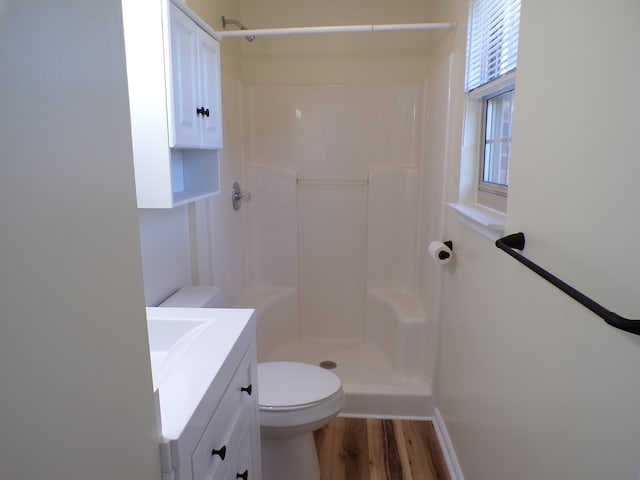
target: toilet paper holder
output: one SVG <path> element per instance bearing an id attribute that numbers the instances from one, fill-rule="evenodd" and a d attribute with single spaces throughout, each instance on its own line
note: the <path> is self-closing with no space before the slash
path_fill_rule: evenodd
<path id="1" fill-rule="evenodd" d="M 441 265 L 447 264 L 451 261 L 453 253 L 453 242 L 449 240 L 444 242 L 438 241 L 433 241 L 428 245 L 427 250 L 428 255 L 437 263 Z"/>
<path id="2" fill-rule="evenodd" d="M 446 245 L 453 253 L 453 242 L 450 240 L 446 241 L 444 241 L 443 244 Z M 440 252 L 440 254 L 446 254 L 446 257 L 443 258 L 448 258 L 449 254 L 446 252 Z M 442 257 L 439 258 L 443 259 Z"/>

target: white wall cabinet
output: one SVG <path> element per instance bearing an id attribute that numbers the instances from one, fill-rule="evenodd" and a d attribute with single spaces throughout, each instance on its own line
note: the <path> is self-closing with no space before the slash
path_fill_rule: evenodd
<path id="1" fill-rule="evenodd" d="M 220 46 L 218 41 L 200 27 L 175 4 L 169 3 L 169 37 L 170 41 L 169 64 L 172 88 L 167 89 L 168 94 L 169 118 L 169 146 L 173 148 L 201 148 L 218 149 L 222 147 L 220 80 Z"/>
<path id="2" fill-rule="evenodd" d="M 172 208 L 219 192 L 219 150 L 222 146 L 222 132 L 219 37 L 213 30 L 183 3 L 171 0 L 123 0 L 123 19 L 127 64 L 132 140 L 138 208 Z"/>

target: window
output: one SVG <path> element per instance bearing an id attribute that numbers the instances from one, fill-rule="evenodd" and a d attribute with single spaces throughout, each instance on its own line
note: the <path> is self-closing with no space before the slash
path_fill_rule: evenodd
<path id="1" fill-rule="evenodd" d="M 478 150 L 479 161 L 478 190 L 478 203 L 485 203 L 486 194 L 506 197 L 508 191 L 511 144 L 511 138 L 515 85 L 515 71 L 517 63 L 520 0 L 472 0 L 467 42 L 467 62 L 465 86 L 469 101 L 481 103 L 483 108 L 469 109 L 480 117 L 474 120 L 481 126 L 477 129 L 482 135 Z M 490 207 L 495 205 L 489 199 Z"/>
<path id="2" fill-rule="evenodd" d="M 481 156 L 481 165 L 479 179 L 479 189 L 486 192 L 506 195 L 506 190 L 508 186 L 510 153 L 511 149 L 511 131 L 512 123 L 514 90 L 511 89 L 503 93 L 487 97 L 483 102 L 484 147 Z"/>

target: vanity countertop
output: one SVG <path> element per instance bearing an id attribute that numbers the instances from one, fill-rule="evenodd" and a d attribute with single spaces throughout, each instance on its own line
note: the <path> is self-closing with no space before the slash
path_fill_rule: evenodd
<path id="1" fill-rule="evenodd" d="M 214 379 L 229 357 L 236 344 L 249 337 L 248 332 L 255 330 L 255 320 L 254 309 L 180 308 L 148 307 L 147 314 L 153 381 L 153 387 L 156 394 L 161 432 L 164 440 L 178 439 L 184 430 L 206 393 L 214 384 Z"/>

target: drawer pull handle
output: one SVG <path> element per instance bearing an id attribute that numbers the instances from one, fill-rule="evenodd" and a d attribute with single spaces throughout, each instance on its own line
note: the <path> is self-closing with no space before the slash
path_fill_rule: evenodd
<path id="1" fill-rule="evenodd" d="M 242 474 L 238 473 L 236 476 L 237 479 L 247 480 L 248 478 L 248 470 L 245 470 Z"/>
<path id="2" fill-rule="evenodd" d="M 221 459 L 222 460 L 224 460 L 226 456 L 226 446 L 227 445 L 223 446 L 218 450 L 214 449 L 212 449 L 212 456 L 218 455 Z"/>
<path id="3" fill-rule="evenodd" d="M 250 384 L 246 387 L 241 387 L 241 392 L 246 392 L 250 397 L 252 393 L 252 384 Z"/>

